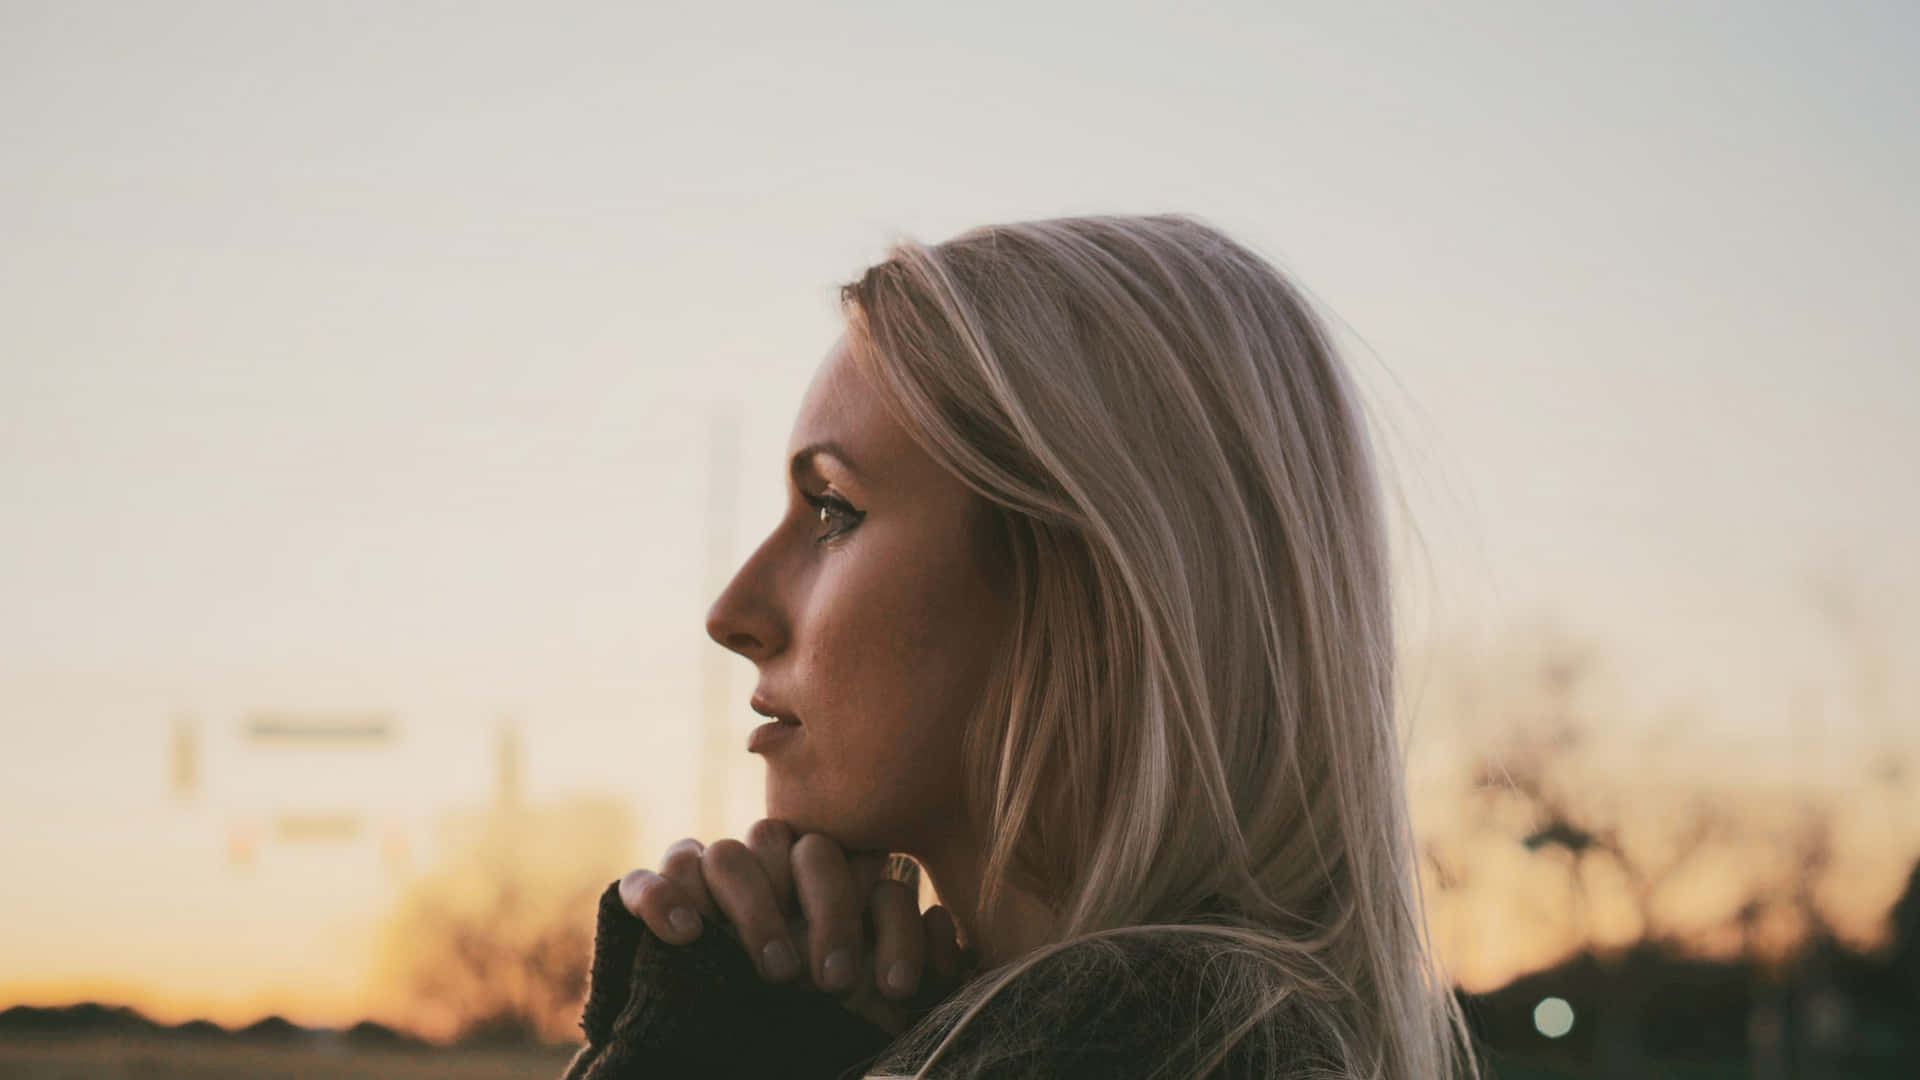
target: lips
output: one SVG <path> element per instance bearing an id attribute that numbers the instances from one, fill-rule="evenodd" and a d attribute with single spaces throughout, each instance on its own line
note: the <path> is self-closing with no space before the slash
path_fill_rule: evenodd
<path id="1" fill-rule="evenodd" d="M 749 735 L 747 746 L 749 752 L 767 756 L 770 762 L 778 753 L 778 749 L 800 738 L 801 725 L 796 715 L 790 710 L 756 694 L 750 702 L 752 709 L 758 714 L 771 718 L 773 722 L 761 725 Z"/>
<path id="2" fill-rule="evenodd" d="M 755 713 L 775 720 L 784 725 L 800 726 L 800 722 L 797 717 L 792 711 L 756 695 L 750 700 L 750 706 Z"/>

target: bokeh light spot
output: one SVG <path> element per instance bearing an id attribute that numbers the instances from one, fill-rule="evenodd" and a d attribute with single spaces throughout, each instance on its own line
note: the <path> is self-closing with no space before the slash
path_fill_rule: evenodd
<path id="1" fill-rule="evenodd" d="M 1533 1012 L 1534 1025 L 1539 1032 L 1549 1038 L 1558 1038 L 1564 1036 L 1572 1029 L 1574 1021 L 1574 1013 L 1570 1004 L 1564 999 L 1557 997 L 1548 997 L 1541 1000 L 1536 1006 Z"/>

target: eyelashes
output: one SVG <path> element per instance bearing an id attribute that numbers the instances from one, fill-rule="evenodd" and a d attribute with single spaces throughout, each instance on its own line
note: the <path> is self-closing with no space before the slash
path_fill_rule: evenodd
<path id="1" fill-rule="evenodd" d="M 816 510 L 819 520 L 828 526 L 828 530 L 815 541 L 823 543 L 852 531 L 865 518 L 865 512 L 856 509 L 839 497 L 825 494 L 816 495 L 801 493 L 806 502 Z"/>

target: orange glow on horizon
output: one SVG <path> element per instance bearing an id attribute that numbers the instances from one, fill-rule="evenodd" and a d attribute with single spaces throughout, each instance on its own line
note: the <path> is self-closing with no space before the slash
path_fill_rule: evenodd
<path id="1" fill-rule="evenodd" d="M 96 978 L 28 979 L 0 982 L 0 1000 L 8 1007 L 19 1005 L 52 1008 L 90 1002 L 131 1008 L 153 1021 L 168 1026 L 204 1019 L 230 1029 L 241 1028 L 275 1014 L 307 1028 L 344 1028 L 369 1017 L 360 998 L 322 992 L 309 993 L 288 989 L 257 990 L 229 995 L 171 991 L 134 979 Z"/>

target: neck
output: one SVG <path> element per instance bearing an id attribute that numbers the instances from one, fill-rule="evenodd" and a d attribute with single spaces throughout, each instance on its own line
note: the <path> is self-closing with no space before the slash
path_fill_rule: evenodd
<path id="1" fill-rule="evenodd" d="M 976 845 L 962 841 L 917 857 L 941 902 L 957 925 L 963 947 L 973 951 L 983 969 L 993 968 L 1016 959 L 1046 942 L 1057 918 L 1047 904 L 1034 893 L 1010 882 L 1003 885 L 990 908 L 983 908 L 980 897 L 984 863 Z"/>

